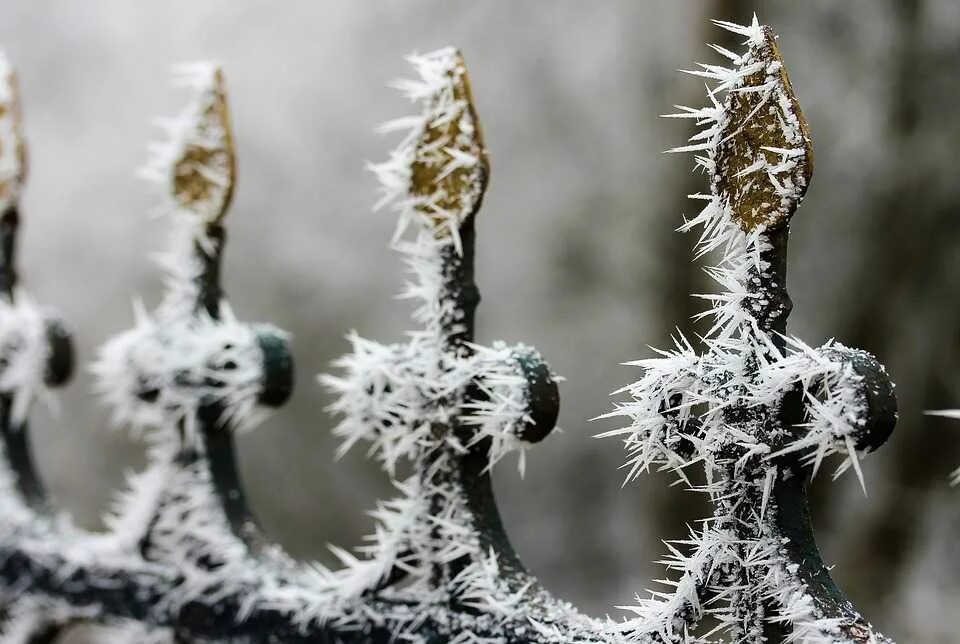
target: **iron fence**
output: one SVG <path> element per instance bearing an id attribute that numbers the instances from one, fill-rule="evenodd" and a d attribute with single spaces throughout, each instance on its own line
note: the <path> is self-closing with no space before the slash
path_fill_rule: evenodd
<path id="1" fill-rule="evenodd" d="M 833 342 L 815 349 L 787 335 L 786 249 L 791 218 L 802 199 L 813 170 L 811 139 L 772 30 L 755 22 L 749 26 L 717 23 L 744 38 L 743 53 L 714 47 L 730 66 L 704 65 L 691 72 L 712 81 L 707 107 L 680 109 L 701 128 L 686 146 L 709 179 L 701 213 L 682 228 L 701 230 L 696 255 L 710 257 L 718 291 L 706 297 L 712 328 L 697 346 L 680 336 L 674 348 L 643 361 L 640 380 L 625 387 L 609 415 L 625 424 L 603 435 L 623 439 L 631 479 L 652 467 L 673 470 L 684 483 L 709 495 L 715 509 L 667 558 L 674 577 L 666 591 L 639 598 L 622 620 L 591 618 L 550 594 L 524 567 L 510 545 L 491 490 L 490 469 L 509 452 L 520 453 L 550 435 L 559 413 L 558 378 L 535 349 L 521 344 L 481 346 L 474 339 L 474 313 L 480 299 L 474 276 L 475 225 L 490 171 L 464 60 L 454 48 L 411 58 L 419 78 L 399 85 L 422 112 L 387 126 L 405 134 L 386 162 L 373 167 L 399 224 L 393 243 L 412 274 L 404 294 L 417 304 L 407 343 L 386 345 L 352 336 L 353 351 L 320 381 L 336 394 L 337 434 L 348 447 L 363 441 L 398 485 L 400 497 L 377 505 L 377 531 L 357 552 L 339 551 L 344 566 L 336 570 L 293 561 L 260 530 L 245 501 L 233 444 L 235 433 L 255 426 L 265 408 L 280 407 L 292 393 L 293 362 L 282 331 L 266 324 L 248 324 L 235 317 L 220 286 L 220 263 L 226 240 L 223 219 L 233 195 L 235 154 L 221 69 L 200 64 L 180 70 L 193 95 L 146 170 L 163 188 L 173 238 L 164 262 L 167 293 L 155 312 L 138 311 L 135 327 L 104 344 L 93 367 L 100 392 L 118 423 L 145 432 L 150 464 L 129 483 L 102 533 L 85 532 L 51 507 L 32 462 L 26 413 L 36 394 L 67 381 L 73 364 L 69 333 L 18 289 L 14 255 L 25 163 L 14 77 L 0 64 L 0 203 L 0 427 L 0 594 L 4 642 L 48 642 L 77 622 L 103 623 L 128 641 L 345 642 L 699 642 L 723 635 L 734 641 L 886 642 L 841 594 L 819 556 L 807 510 L 805 486 L 826 457 L 840 456 L 840 470 L 859 471 L 858 454 L 881 446 L 897 421 L 893 385 L 874 356 Z M 413 475 L 400 479 L 395 467 L 412 462 Z"/>

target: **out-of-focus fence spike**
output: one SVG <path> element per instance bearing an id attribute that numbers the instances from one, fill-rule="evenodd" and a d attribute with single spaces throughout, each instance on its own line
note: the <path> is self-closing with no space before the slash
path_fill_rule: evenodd
<path id="1" fill-rule="evenodd" d="M 231 203 L 236 179 L 236 156 L 223 71 L 217 63 L 199 62 L 176 67 L 178 83 L 186 87 L 193 93 L 191 99 L 175 117 L 161 120 L 160 124 L 168 131 L 166 140 L 153 146 L 153 153 L 144 172 L 146 177 L 156 180 L 166 192 L 175 207 L 198 218 L 201 224 L 218 223 L 225 215 Z"/>
<path id="2" fill-rule="evenodd" d="M 30 538 L 28 535 L 47 534 L 56 520 L 35 464 L 27 417 L 34 400 L 48 394 L 48 389 L 64 385 L 72 375 L 74 358 L 71 335 L 59 319 L 37 306 L 20 285 L 16 262 L 20 215 L 19 201 L 27 173 L 27 147 L 23 133 L 21 100 L 16 75 L 6 58 L 0 52 L 0 442 L 0 539 Z M 0 638 L 33 642 L 50 641 L 62 631 L 62 624 L 50 609 L 32 599 L 0 590 L 0 600 L 6 609 L 0 616 Z"/>
<path id="3" fill-rule="evenodd" d="M 27 149 L 22 129 L 22 109 L 17 75 L 4 54 L 0 51 L 0 213 L 4 212 L 18 202 L 21 189 L 26 179 L 27 167 Z"/>

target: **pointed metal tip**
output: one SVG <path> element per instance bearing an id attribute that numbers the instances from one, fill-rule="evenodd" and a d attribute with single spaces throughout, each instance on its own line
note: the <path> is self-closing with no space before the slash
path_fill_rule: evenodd
<path id="1" fill-rule="evenodd" d="M 4 54 L 0 51 L 0 214 L 15 205 L 19 198 L 27 173 L 27 148 L 22 125 L 22 108 L 18 80 L 14 69 Z"/>
<path id="2" fill-rule="evenodd" d="M 223 70 L 219 64 L 204 62 L 177 66 L 177 74 L 192 88 L 194 95 L 178 120 L 178 127 L 172 142 L 176 151 L 170 167 L 171 193 L 178 206 L 201 217 L 208 223 L 219 223 L 226 213 L 231 202 L 236 180 L 236 158 Z"/>
<path id="3" fill-rule="evenodd" d="M 714 182 L 720 195 L 730 204 L 735 220 L 744 231 L 750 232 L 762 227 L 773 227 L 789 220 L 802 200 L 813 172 L 813 148 L 808 126 L 789 78 L 773 30 L 765 26 L 758 28 L 756 20 L 754 25 L 743 29 L 751 32 L 747 51 L 736 66 L 739 79 L 737 86 L 728 89 L 723 105 L 726 120 L 715 155 Z M 780 152 L 771 151 L 791 150 L 790 164 L 783 163 Z"/>
<path id="4" fill-rule="evenodd" d="M 410 170 L 409 195 L 418 211 L 425 215 L 436 238 L 450 238 L 456 243 L 459 237 L 459 228 L 477 212 L 486 189 L 489 173 L 489 159 L 473 96 L 470 79 L 462 53 L 458 49 L 450 47 L 425 56 L 431 66 L 418 65 L 429 92 L 423 99 L 424 111 L 422 134 L 416 142 Z"/>

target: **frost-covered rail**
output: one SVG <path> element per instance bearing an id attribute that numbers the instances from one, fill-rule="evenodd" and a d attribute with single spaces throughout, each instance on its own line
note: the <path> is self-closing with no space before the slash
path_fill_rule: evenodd
<path id="1" fill-rule="evenodd" d="M 680 111 L 703 127 L 687 146 L 711 180 L 703 211 L 683 228 L 702 228 L 699 253 L 718 253 L 710 272 L 721 286 L 706 314 L 715 321 L 700 353 L 680 337 L 676 349 L 638 363 L 645 371 L 610 415 L 628 423 L 605 434 L 625 440 L 631 479 L 651 466 L 673 469 L 686 479 L 688 466 L 702 464 L 714 514 L 672 551 L 667 566 L 678 575 L 671 591 L 638 598 L 623 620 L 590 618 L 553 596 L 528 574 L 510 546 L 491 491 L 490 469 L 512 451 L 522 469 L 526 449 L 550 435 L 558 414 L 557 378 L 535 348 L 474 341 L 474 313 L 480 299 L 474 277 L 475 225 L 489 175 L 487 154 L 463 59 L 454 48 L 411 57 L 419 77 L 399 85 L 421 111 L 384 127 L 405 134 L 386 162 L 372 167 L 399 222 L 392 244 L 411 271 L 404 295 L 418 304 L 408 342 L 387 345 L 351 335 L 352 349 L 320 383 L 334 393 L 343 449 L 364 441 L 396 483 L 400 496 L 378 505 L 376 531 L 356 553 L 338 549 L 343 565 L 337 571 L 293 561 L 261 532 L 245 503 L 233 449 L 233 433 L 251 428 L 291 394 L 293 367 L 284 332 L 269 325 L 242 323 L 232 312 L 219 285 L 224 225 L 235 182 L 235 157 L 222 70 L 204 63 L 180 70 L 193 98 L 181 114 L 165 123 L 168 133 L 144 173 L 162 186 L 173 239 L 164 261 L 167 293 L 154 312 L 137 307 L 135 326 L 104 344 L 92 369 L 117 424 L 142 432 L 150 446 L 148 468 L 132 478 L 100 533 L 88 533 L 50 511 L 30 458 L 25 416 L 30 402 L 48 386 L 64 382 L 72 364 L 68 336 L 18 293 L 12 255 L 24 158 L 13 75 L 0 60 L 0 414 L 3 453 L 0 464 L 0 642 L 48 642 L 73 623 L 93 622 L 106 627 L 111 639 L 128 642 L 657 642 L 760 641 L 853 642 L 885 641 L 838 592 L 818 554 L 806 509 L 805 482 L 833 453 L 860 476 L 859 455 L 880 445 L 892 431 L 897 413 L 892 384 L 874 357 L 832 342 L 816 350 L 787 335 L 786 247 L 789 222 L 813 174 L 810 137 L 771 30 L 754 22 L 752 26 L 720 25 L 745 37 L 744 54 L 719 49 L 732 67 L 706 65 L 696 73 L 715 81 L 707 108 Z M 399 462 L 413 463 L 413 474 L 400 481 L 394 473 Z"/>

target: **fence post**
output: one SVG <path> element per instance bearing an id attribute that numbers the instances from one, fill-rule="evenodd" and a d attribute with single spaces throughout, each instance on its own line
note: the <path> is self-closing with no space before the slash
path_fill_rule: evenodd
<path id="1" fill-rule="evenodd" d="M 414 462 L 414 475 L 397 483 L 403 497 L 378 508 L 378 527 L 360 559 L 344 554 L 346 569 L 337 573 L 339 585 L 357 598 L 391 598 L 397 605 L 386 605 L 378 618 L 392 624 L 399 637 L 443 641 L 463 640 L 468 631 L 478 638 L 505 638 L 509 641 L 537 641 L 549 635 L 568 642 L 584 636 L 598 637 L 604 627 L 551 597 L 524 568 L 508 542 L 491 489 L 490 469 L 510 451 L 519 450 L 521 469 L 524 449 L 548 436 L 556 421 L 559 401 L 555 376 L 536 350 L 523 345 L 482 347 L 474 342 L 474 312 L 480 299 L 473 272 L 476 220 L 490 168 L 464 62 L 458 50 L 446 49 L 410 58 L 421 78 L 397 84 L 423 108 L 421 114 L 388 124 L 385 130 L 406 129 L 407 135 L 385 163 L 372 166 L 384 189 L 381 205 L 391 204 L 399 219 L 393 246 L 404 256 L 413 276 L 403 293 L 418 304 L 413 318 L 423 326 L 409 334 L 408 344 L 383 345 L 352 335 L 353 353 L 337 361 L 345 374 L 320 378 L 338 396 L 332 408 L 344 418 L 334 431 L 344 439 L 345 449 L 360 440 L 372 442 L 372 450 L 392 477 L 401 458 Z"/>
<path id="2" fill-rule="evenodd" d="M 46 492 L 34 465 L 27 417 L 30 406 L 36 398 L 46 395 L 48 389 L 64 385 L 72 375 L 74 358 L 71 337 L 62 322 L 38 306 L 20 286 L 16 262 L 17 237 L 20 225 L 19 198 L 27 177 L 27 147 L 22 127 L 22 109 L 16 73 L 0 52 L 0 527 L 0 538 L 11 540 L 49 531 L 56 520 L 49 505 Z M 0 618 L 0 631 L 13 633 L 24 641 L 36 642 L 53 641 L 61 631 L 60 624 L 52 615 L 37 614 L 33 601 L 2 593 L 5 609 Z"/>
<path id="3" fill-rule="evenodd" d="M 626 633 L 685 643 L 706 615 L 713 615 L 734 641 L 803 641 L 866 642 L 889 641 L 871 628 L 835 586 L 817 550 L 807 508 L 805 485 L 826 457 L 836 453 L 844 457 L 837 473 L 853 467 L 861 481 L 860 454 L 874 450 L 888 438 L 897 418 L 893 385 L 875 357 L 832 341 L 817 350 L 786 334 L 786 322 L 792 306 L 786 290 L 786 253 L 790 219 L 805 194 L 813 168 L 811 139 L 772 31 L 755 20 L 751 26 L 717 23 L 745 38 L 746 51 L 740 54 L 713 46 L 732 66 L 702 65 L 691 73 L 716 83 L 708 92 L 711 105 L 697 109 L 682 107 L 673 117 L 693 119 L 701 129 L 679 151 L 696 153 L 696 164 L 710 179 L 703 210 L 680 230 L 701 229 L 696 256 L 712 253 L 720 259 L 708 269 L 721 291 L 706 296 L 713 325 L 703 340 L 704 352 L 699 355 L 685 338 L 677 338 L 675 349 L 636 364 L 645 368 L 642 378 L 623 390 L 630 396 L 607 416 L 628 418 L 629 425 L 603 435 L 623 437 L 629 454 L 630 480 L 652 466 L 675 471 L 689 487 L 710 494 L 714 514 L 681 545 L 672 547 L 667 566 L 681 575 L 673 591 L 638 603 L 621 627 Z M 691 483 L 686 470 L 695 463 L 704 466 L 705 484 Z"/>
<path id="4" fill-rule="evenodd" d="M 19 198 L 27 173 L 27 148 L 22 132 L 22 112 L 16 75 L 0 53 L 0 335 L 0 426 L 8 469 L 12 475 L 15 489 L 7 491 L 9 502 L 18 497 L 20 503 L 38 512 L 46 511 L 46 496 L 33 465 L 26 416 L 31 402 L 47 388 L 63 385 L 72 375 L 73 355 L 71 339 L 62 323 L 40 309 L 19 286 L 16 258 L 17 236 L 20 224 Z"/>

